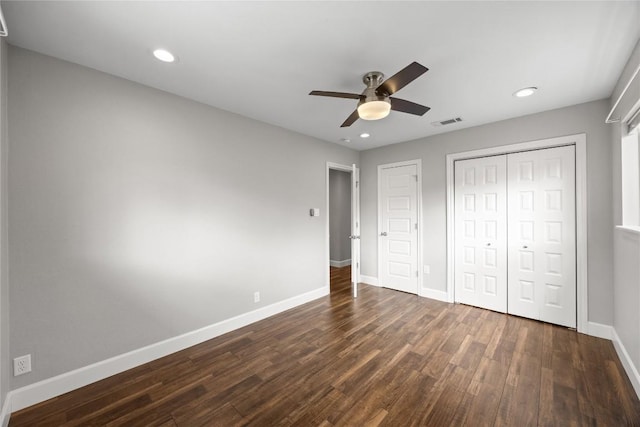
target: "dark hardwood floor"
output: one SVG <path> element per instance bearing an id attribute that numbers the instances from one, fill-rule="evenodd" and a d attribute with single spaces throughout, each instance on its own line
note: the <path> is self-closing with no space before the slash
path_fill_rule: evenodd
<path id="1" fill-rule="evenodd" d="M 640 404 L 610 342 L 547 324 L 470 307 L 443 303 L 381 288 L 361 285 L 359 299 L 350 298 L 349 267 L 331 270 L 332 290 L 331 295 L 185 350 L 13 414 L 10 426 L 71 425 L 182 426 L 284 425 L 315 426 L 347 425 L 352 426 L 442 426 L 467 425 L 558 426 L 581 425 L 619 426 L 640 425 Z"/>

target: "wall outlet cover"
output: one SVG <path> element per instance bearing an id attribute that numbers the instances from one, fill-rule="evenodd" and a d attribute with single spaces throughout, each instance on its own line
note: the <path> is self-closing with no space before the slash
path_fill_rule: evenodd
<path id="1" fill-rule="evenodd" d="M 28 355 L 21 356 L 13 359 L 14 371 L 14 376 L 18 376 L 26 373 L 31 372 L 31 354 L 26 354 Z"/>

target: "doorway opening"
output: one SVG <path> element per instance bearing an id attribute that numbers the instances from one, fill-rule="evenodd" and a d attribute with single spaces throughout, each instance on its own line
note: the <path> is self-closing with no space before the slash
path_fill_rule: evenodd
<path id="1" fill-rule="evenodd" d="M 329 169 L 329 201 L 328 214 L 329 218 L 330 288 L 331 293 L 345 291 L 349 292 L 351 285 L 351 208 L 351 171 L 346 171 L 335 169 Z"/>
<path id="2" fill-rule="evenodd" d="M 327 205 L 326 224 L 326 263 L 327 279 L 326 283 L 329 293 L 338 292 L 350 292 L 357 298 L 360 264 L 360 233 L 359 204 L 359 171 L 355 164 L 351 166 L 337 164 L 328 162 L 326 172 Z"/>

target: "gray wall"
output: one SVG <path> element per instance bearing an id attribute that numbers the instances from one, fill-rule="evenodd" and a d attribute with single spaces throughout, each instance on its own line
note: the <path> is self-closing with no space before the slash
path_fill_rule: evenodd
<path id="1" fill-rule="evenodd" d="M 414 141 L 374 149 L 361 152 L 362 275 L 377 276 L 377 165 L 413 159 L 422 159 L 423 247 L 423 263 L 431 266 L 431 274 L 423 276 L 423 287 L 445 291 L 446 286 L 446 154 L 580 133 L 586 133 L 587 142 L 588 232 L 588 297 L 590 302 L 588 320 L 610 325 L 613 321 L 612 252 L 611 171 L 610 132 L 604 121 L 609 105 L 607 100 L 601 100 L 438 135 Z"/>
<path id="2" fill-rule="evenodd" d="M 640 313 L 638 309 L 640 305 L 640 235 L 617 229 L 614 232 L 614 314 L 613 325 L 621 341 L 628 353 L 637 370 L 640 370 Z M 609 125 L 611 130 L 613 173 L 613 202 L 614 220 L 616 225 L 622 225 L 621 170 L 621 131 L 622 123 Z M 616 101 L 633 73 L 640 63 L 640 40 L 639 40 L 616 86 L 611 98 L 611 107 Z M 638 76 L 619 105 L 614 117 L 624 117 L 633 105 L 636 100 L 640 98 L 640 76 Z"/>
<path id="3" fill-rule="evenodd" d="M 351 251 L 349 235 L 351 234 L 351 176 L 348 172 L 336 170 L 330 170 L 329 176 L 330 242 L 330 260 L 337 261 L 344 261 L 351 259 Z"/>
<path id="4" fill-rule="evenodd" d="M 8 46 L 4 39 L 0 39 L 0 409 L 4 403 L 9 387 L 10 369 L 11 365 L 9 354 L 9 295 L 8 272 L 7 206 L 7 180 L 8 142 L 7 109 L 7 56 Z"/>
<path id="5" fill-rule="evenodd" d="M 83 67 L 11 46 L 9 50 L 9 139 L 11 158 L 9 170 L 10 357 L 32 353 L 34 373 L 11 379 L 13 389 L 245 313 L 255 309 L 326 286 L 326 162 L 357 163 L 358 152 L 281 129 Z M 322 217 L 309 217 L 309 208 L 321 208 Z M 262 302 L 253 304 L 253 291 L 261 292 Z"/>

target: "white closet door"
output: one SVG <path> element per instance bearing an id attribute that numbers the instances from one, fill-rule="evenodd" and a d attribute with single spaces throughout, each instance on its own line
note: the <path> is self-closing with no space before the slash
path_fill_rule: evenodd
<path id="1" fill-rule="evenodd" d="M 508 154 L 508 203 L 509 215 L 508 228 L 509 232 L 508 269 L 508 313 L 571 327 L 576 327 L 576 269 L 575 226 L 575 152 L 573 145 L 513 154 Z"/>
<path id="2" fill-rule="evenodd" d="M 507 207 L 506 196 L 506 155 L 455 161 L 455 301 L 501 312 L 507 312 L 507 224 L 506 211 Z"/>
<path id="3" fill-rule="evenodd" d="M 414 294 L 418 294 L 417 221 L 417 167 L 415 164 L 406 166 L 383 168 L 381 172 L 380 181 L 381 189 L 379 211 L 381 218 L 380 242 L 381 249 L 381 266 L 380 285 L 384 287 Z"/>

